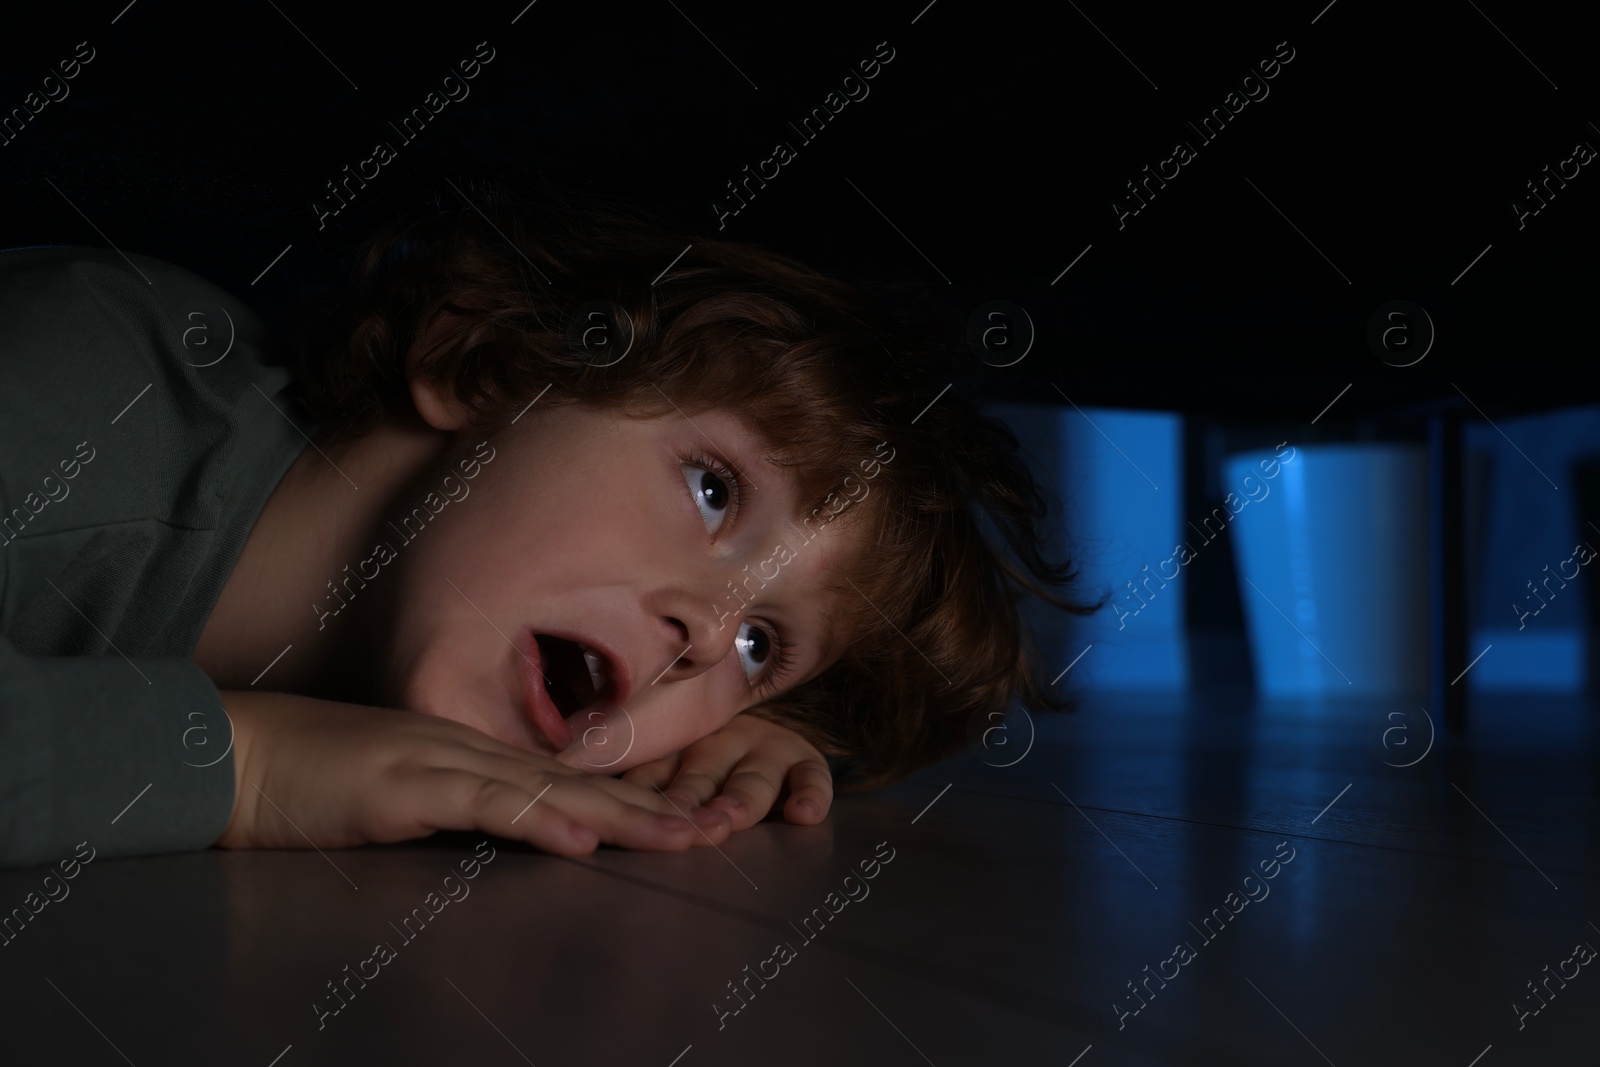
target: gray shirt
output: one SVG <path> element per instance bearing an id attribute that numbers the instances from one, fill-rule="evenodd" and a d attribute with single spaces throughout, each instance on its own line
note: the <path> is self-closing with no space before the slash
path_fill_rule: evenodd
<path id="1" fill-rule="evenodd" d="M 126 855 L 205 848 L 215 841 L 231 817 L 234 790 L 231 731 L 214 684 L 189 657 L 260 512 L 316 427 L 285 392 L 293 379 L 287 368 L 270 365 L 272 348 L 265 327 L 243 303 L 189 272 L 152 258 L 106 250 L 49 246 L 0 252 L 0 867 L 54 862 L 86 840 L 102 855 Z"/>

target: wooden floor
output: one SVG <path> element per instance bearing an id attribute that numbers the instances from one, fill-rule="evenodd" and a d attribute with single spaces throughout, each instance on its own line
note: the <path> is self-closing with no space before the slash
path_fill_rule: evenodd
<path id="1" fill-rule="evenodd" d="M 460 835 L 412 846 L 328 853 L 208 854 L 92 863 L 0 953 L 0 1062 L 7 1064 L 512 1064 L 695 1067 L 711 1064 L 1035 1065 L 1572 1065 L 1597 1063 L 1600 975 L 1580 964 L 1600 941 L 1595 855 L 1600 843 L 1597 718 L 1578 698 L 1477 699 L 1470 741 L 1437 737 L 1414 702 L 1369 700 L 1316 705 L 1220 693 L 1183 697 L 1097 696 L 1073 717 L 1015 721 L 985 748 L 877 795 L 843 799 L 822 827 L 764 824 L 721 847 L 671 855 L 608 851 L 574 862 L 501 845 L 458 901 L 422 908 L 478 840 Z M 19 905 L 43 871 L 0 873 L 0 907 Z"/>

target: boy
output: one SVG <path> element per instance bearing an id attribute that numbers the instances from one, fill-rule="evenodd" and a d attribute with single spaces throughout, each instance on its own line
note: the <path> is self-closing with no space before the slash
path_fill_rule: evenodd
<path id="1" fill-rule="evenodd" d="M 953 396 L 930 405 L 938 346 L 846 284 L 757 249 L 687 237 L 605 208 L 529 207 L 501 199 L 478 211 L 387 226 L 360 251 L 349 291 L 303 328 L 298 377 L 271 363 L 263 325 L 227 294 L 159 261 L 77 249 L 32 249 L 0 254 L 0 339 L 6 354 L 0 537 L 0 795 L 0 863 L 45 862 L 95 832 L 110 856 L 202 847 L 334 847 L 474 828 L 573 855 L 605 842 L 643 849 L 714 843 L 761 818 L 784 790 L 789 820 L 817 822 L 832 797 L 824 754 L 852 760 L 861 786 L 879 785 L 960 747 L 1016 694 L 1048 704 L 1030 676 L 1012 591 L 1024 588 L 1073 609 L 1047 588 L 1072 576 L 1039 555 L 1040 498 L 1006 431 Z M 992 546 L 972 519 L 982 505 L 1012 556 Z"/>

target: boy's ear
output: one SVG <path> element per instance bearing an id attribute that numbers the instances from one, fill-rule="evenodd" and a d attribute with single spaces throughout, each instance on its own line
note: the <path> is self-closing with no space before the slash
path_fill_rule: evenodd
<path id="1" fill-rule="evenodd" d="M 450 383 L 436 383 L 421 371 L 422 354 L 468 323 L 470 317 L 442 310 L 431 325 L 419 335 L 405 356 L 405 371 L 412 402 L 421 418 L 434 429 L 449 432 L 460 430 L 470 423 L 469 411 L 459 402 Z"/>

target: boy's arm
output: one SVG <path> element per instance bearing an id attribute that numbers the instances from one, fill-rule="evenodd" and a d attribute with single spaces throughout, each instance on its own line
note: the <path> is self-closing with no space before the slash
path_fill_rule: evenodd
<path id="1" fill-rule="evenodd" d="M 589 853 L 600 840 L 633 848 L 680 849 L 726 837 L 730 821 L 723 811 L 677 812 L 655 791 L 590 775 L 494 741 L 469 727 L 428 716 L 273 693 L 220 693 L 196 663 L 179 657 L 33 656 L 0 637 L 0 868 L 39 865 L 72 856 L 124 856 L 197 850 L 211 846 L 263 848 L 335 847 L 425 837 L 440 829 L 481 830 L 564 854 Z"/>
<path id="2" fill-rule="evenodd" d="M 566 855 L 589 853 L 601 841 L 631 848 L 677 850 L 723 840 L 731 830 L 730 816 L 717 809 L 679 810 L 655 791 L 565 766 L 554 759 L 515 748 L 463 724 L 435 716 L 276 693 L 226 691 L 221 694 L 236 729 L 235 766 L 237 800 L 232 818 L 216 843 L 227 848 L 322 848 L 410 840 L 442 830 L 478 830 Z"/>
<path id="3" fill-rule="evenodd" d="M 789 729 L 745 711 L 724 726 L 677 753 L 630 769 L 622 780 L 662 790 L 679 804 L 699 804 L 723 809 L 733 818 L 733 830 L 743 830 L 762 820 L 785 791 L 788 795 L 782 809 L 786 821 L 801 824 L 820 823 L 831 806 L 834 788 L 830 763 L 819 750 Z"/>

